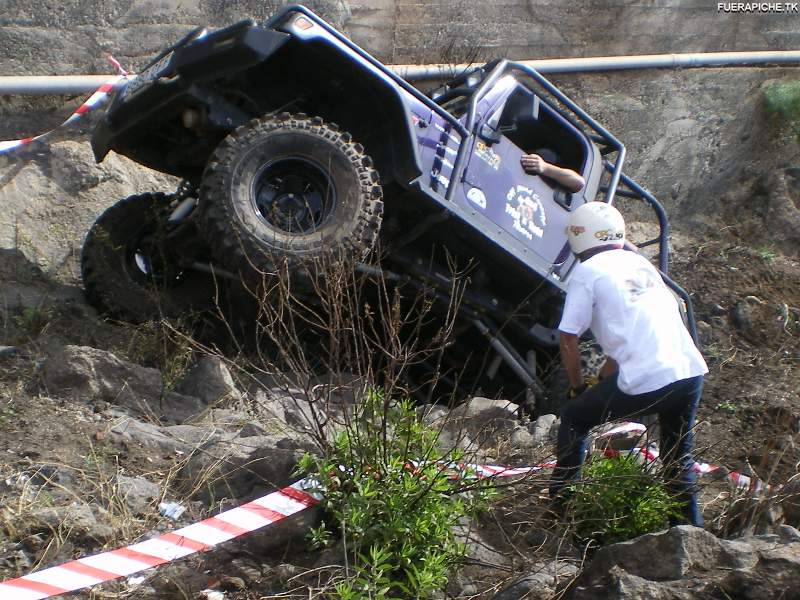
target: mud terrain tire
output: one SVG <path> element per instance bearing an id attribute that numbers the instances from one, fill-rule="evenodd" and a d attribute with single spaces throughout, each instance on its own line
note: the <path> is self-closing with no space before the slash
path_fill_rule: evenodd
<path id="1" fill-rule="evenodd" d="M 215 258 L 232 271 L 245 273 L 253 269 L 269 272 L 284 265 L 303 273 L 313 261 L 332 257 L 361 260 L 374 245 L 381 224 L 383 205 L 379 176 L 361 145 L 353 142 L 350 134 L 339 130 L 335 124 L 327 124 L 320 118 L 283 114 L 275 117 L 255 120 L 232 133 L 220 144 L 205 169 L 200 190 L 203 230 L 207 240 L 213 245 Z"/>
<path id="2" fill-rule="evenodd" d="M 99 216 L 86 236 L 81 253 L 81 272 L 87 301 L 104 314 L 127 321 L 140 322 L 156 318 L 182 316 L 193 310 L 208 308 L 214 293 L 213 280 L 207 275 L 190 270 L 181 270 L 161 242 L 164 232 L 163 226 L 169 213 L 169 196 L 162 193 L 146 193 L 125 198 L 107 209 Z"/>

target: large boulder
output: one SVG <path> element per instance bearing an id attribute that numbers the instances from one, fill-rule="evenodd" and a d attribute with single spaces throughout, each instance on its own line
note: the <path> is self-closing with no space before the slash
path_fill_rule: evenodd
<path id="1" fill-rule="evenodd" d="M 608 599 L 661 598 L 733 597 L 750 599 L 799 597 L 796 592 L 800 589 L 800 532 L 786 525 L 778 533 L 730 540 L 720 539 L 705 530 L 689 526 L 680 526 L 658 533 L 645 535 L 630 541 L 602 547 L 581 575 L 570 597 L 576 600 Z"/>
<path id="2" fill-rule="evenodd" d="M 90 401 L 101 401 L 126 407 L 142 414 L 179 422 L 199 413 L 206 407 L 200 399 L 175 393 L 165 393 L 161 374 L 158 370 L 137 365 L 124 360 L 109 352 L 85 346 L 68 345 L 57 349 L 43 363 L 43 382 L 49 394 L 59 396 L 70 395 L 75 398 Z"/>
<path id="3" fill-rule="evenodd" d="M 205 403 L 210 405 L 226 400 L 236 401 L 241 399 L 241 395 L 236 386 L 229 370 L 223 360 L 219 356 L 202 355 L 181 380 L 175 390 L 182 394 L 199 398 Z"/>
<path id="4" fill-rule="evenodd" d="M 474 451 L 490 446 L 495 447 L 499 442 L 509 444 L 515 431 L 520 428 L 517 416 L 519 406 L 505 400 L 496 400 L 479 397 L 474 397 L 467 402 L 450 410 L 438 405 L 423 405 L 418 410 L 420 416 L 429 427 L 438 431 L 440 447 L 445 450 L 456 446 Z M 529 433 L 524 430 L 523 435 Z"/>
<path id="5" fill-rule="evenodd" d="M 225 498 L 242 501 L 249 500 L 291 483 L 297 463 L 306 452 L 313 450 L 311 442 L 291 433 L 260 435 L 242 437 L 236 434 L 227 434 L 213 439 L 199 446 L 182 467 L 179 476 L 187 490 L 197 499 L 208 502 L 212 502 Z"/>
<path id="6" fill-rule="evenodd" d="M 27 526 L 32 531 L 38 530 L 54 532 L 70 530 L 77 536 L 103 543 L 114 538 L 114 531 L 109 525 L 98 519 L 95 511 L 91 505 L 78 501 L 66 506 L 44 507 L 32 509 L 26 519 Z"/>

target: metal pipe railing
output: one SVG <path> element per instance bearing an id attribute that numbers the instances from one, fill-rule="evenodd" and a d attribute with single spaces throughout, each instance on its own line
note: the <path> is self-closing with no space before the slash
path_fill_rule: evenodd
<path id="1" fill-rule="evenodd" d="M 568 73 L 656 68 L 690 68 L 774 65 L 800 63 L 800 51 L 755 51 L 747 52 L 696 53 L 552 59 L 517 61 L 542 73 Z M 0 94 L 75 94 L 92 92 L 115 75 L 29 76 L 12 76 L 0 77 Z M 462 64 L 434 64 L 430 65 L 394 65 L 389 68 L 407 81 L 447 80 L 476 65 Z"/>
<path id="2" fill-rule="evenodd" d="M 800 51 L 752 51 L 748 52 L 695 53 L 575 58 L 515 61 L 543 73 L 561 73 L 660 68 L 689 68 L 739 66 L 750 66 L 768 64 L 800 63 Z M 435 64 L 433 65 L 396 65 L 389 67 L 408 81 L 441 80 L 450 79 L 475 65 L 462 64 L 458 65 Z"/>
<path id="3" fill-rule="evenodd" d="M 12 76 L 0 77 L 0 94 L 21 94 L 36 95 L 59 94 L 81 94 L 93 92 L 102 85 L 115 77 L 115 75 L 78 75 L 56 76 Z"/>

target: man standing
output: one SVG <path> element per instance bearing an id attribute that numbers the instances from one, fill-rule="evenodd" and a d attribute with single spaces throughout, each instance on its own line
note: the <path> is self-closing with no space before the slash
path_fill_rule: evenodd
<path id="1" fill-rule="evenodd" d="M 636 252 L 624 250 L 625 224 L 622 215 L 610 204 L 590 201 L 571 213 L 567 234 L 572 251 L 580 258 L 569 280 L 565 305 L 560 326 L 560 352 L 570 383 L 570 401 L 562 408 L 557 447 L 557 462 L 550 490 L 551 497 L 559 498 L 562 489 L 578 476 L 584 458 L 587 435 L 591 428 L 610 420 L 658 413 L 661 434 L 661 458 L 667 469 L 668 485 L 682 502 L 684 517 L 691 524 L 702 527 L 702 518 L 697 504 L 692 452 L 692 432 L 704 374 L 709 370 L 683 323 L 678 304 L 651 263 Z M 602 370 L 600 383 L 588 389 L 582 378 L 578 339 L 589 328 L 608 358 Z"/>

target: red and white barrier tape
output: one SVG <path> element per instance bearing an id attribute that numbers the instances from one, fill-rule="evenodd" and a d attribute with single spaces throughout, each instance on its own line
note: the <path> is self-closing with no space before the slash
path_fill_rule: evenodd
<path id="1" fill-rule="evenodd" d="M 309 485 L 305 479 L 290 486 L 202 521 L 146 541 L 137 543 L 127 547 L 79 559 L 18 578 L 0 582 L 0 600 L 38 600 L 88 587 L 162 565 L 198 552 L 206 551 L 221 543 L 270 525 L 298 513 L 315 504 L 319 499 L 305 489 Z"/>
<path id="2" fill-rule="evenodd" d="M 100 554 L 79 559 L 18 578 L 0 582 L 0 600 L 38 600 L 93 586 L 104 582 L 123 577 L 183 558 L 192 554 L 209 550 L 219 544 L 270 525 L 302 511 L 316 504 L 323 497 L 313 490 L 319 486 L 315 481 L 306 479 L 258 499 L 199 522 L 152 539 Z M 472 473 L 471 477 L 484 478 L 509 477 L 523 475 L 556 466 L 555 459 L 532 466 L 510 467 L 491 465 L 463 464 L 446 467 L 453 470 L 457 478 L 467 471 Z M 656 448 L 639 447 L 624 451 L 604 449 L 605 456 L 617 456 L 623 453 L 635 455 L 645 463 L 655 461 L 659 455 Z M 753 491 L 768 489 L 760 481 L 731 471 L 726 477 L 738 488 Z M 621 433 L 647 430 L 644 425 L 637 423 L 626 423 L 602 433 L 597 437 L 611 437 Z M 693 469 L 699 473 L 708 473 L 718 470 L 718 466 L 696 462 Z"/>
<path id="3" fill-rule="evenodd" d="M 758 493 L 762 491 L 769 492 L 777 490 L 780 486 L 767 485 L 758 478 L 752 478 L 734 471 L 726 473 L 725 477 L 735 488 L 752 493 Z M 644 463 L 652 463 L 659 457 L 659 453 L 658 449 L 643 447 L 637 447 L 626 451 L 622 451 L 606 448 L 603 453 L 606 457 L 618 456 L 622 454 L 634 455 Z M 720 469 L 719 466 L 695 461 L 692 467 L 693 471 L 698 474 L 707 474 L 712 473 Z"/>
<path id="4" fill-rule="evenodd" d="M 28 137 L 15 140 L 0 141 L 0 154 L 8 153 L 21 147 L 33 141 L 42 139 L 60 128 L 75 122 L 88 112 L 99 106 L 106 101 L 111 91 L 128 78 L 128 73 L 123 69 L 118 61 L 112 55 L 107 58 L 117 71 L 118 75 L 100 86 L 69 118 L 56 128 L 41 134 L 32 137 Z"/>

